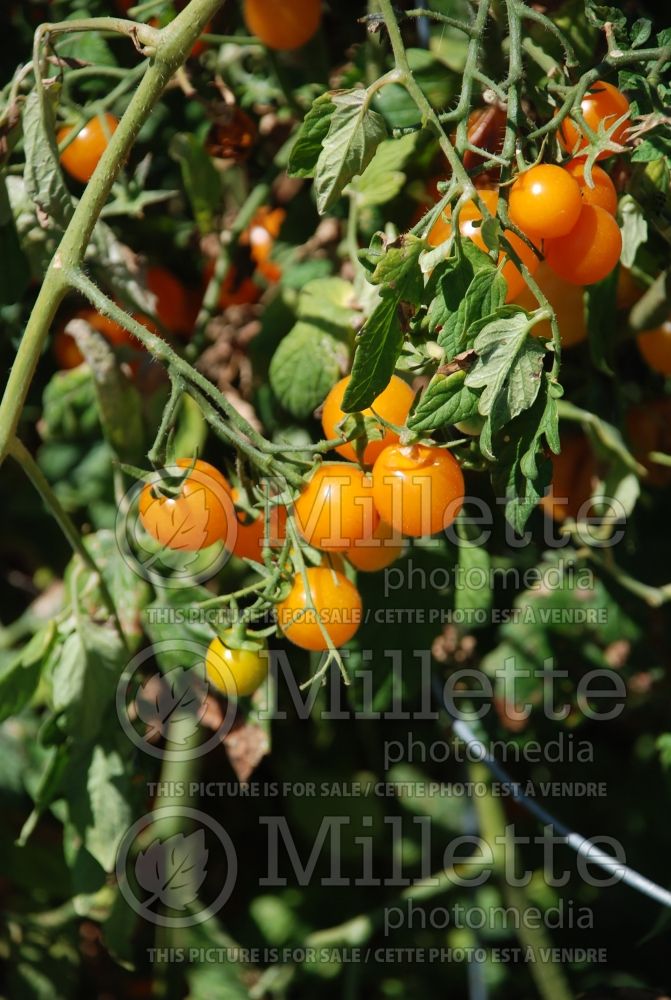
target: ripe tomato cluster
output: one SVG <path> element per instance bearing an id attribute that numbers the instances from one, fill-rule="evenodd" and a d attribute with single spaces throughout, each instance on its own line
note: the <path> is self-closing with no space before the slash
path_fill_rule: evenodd
<path id="1" fill-rule="evenodd" d="M 526 170 L 515 179 L 510 188 L 508 203 L 509 218 L 527 238 L 527 242 L 506 228 L 501 235 L 533 276 L 538 269 L 541 256 L 545 258 L 546 265 L 563 284 L 583 287 L 601 280 L 611 272 L 618 262 L 622 246 L 621 234 L 614 217 L 617 207 L 617 194 L 611 178 L 601 167 L 595 165 L 586 173 L 587 138 L 572 120 L 565 119 L 558 130 L 559 144 L 574 157 L 563 165 L 539 164 Z M 588 127 L 594 132 L 617 125 L 610 138 L 618 144 L 623 140 L 628 126 L 628 100 L 618 89 L 603 81 L 597 81 L 582 101 L 581 113 Z M 496 216 L 499 193 L 491 173 L 477 176 L 478 197 L 459 207 L 459 231 L 485 252 L 489 251 L 482 235 L 483 205 L 488 215 Z M 471 113 L 468 124 L 468 141 L 487 151 L 500 153 L 504 120 L 496 109 L 488 108 Z M 508 286 L 506 302 L 516 301 L 527 306 L 528 292 L 522 273 L 502 249 L 498 259 Z M 448 238 L 453 230 L 450 209 L 435 221 L 426 237 L 430 245 L 437 246 Z M 575 329 L 567 329 L 566 342 L 575 343 L 583 339 L 584 319 L 582 315 Z M 469 150 L 463 158 L 467 169 L 476 169 L 483 156 Z M 560 303 L 564 292 L 555 282 L 550 281 Z M 608 151 L 601 151 L 599 160 L 609 155 Z"/>

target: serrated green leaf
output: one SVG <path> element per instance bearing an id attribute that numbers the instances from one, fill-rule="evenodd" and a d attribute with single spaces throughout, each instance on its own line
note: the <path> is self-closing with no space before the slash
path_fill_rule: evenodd
<path id="1" fill-rule="evenodd" d="M 478 394 L 465 385 L 466 371 L 459 370 L 448 375 L 438 374 L 434 375 L 421 398 L 415 411 L 408 422 L 408 427 L 415 431 L 426 431 L 438 429 L 468 419 L 478 413 Z"/>
<path id="2" fill-rule="evenodd" d="M 352 181 L 347 189 L 361 207 L 370 207 L 383 204 L 393 199 L 402 189 L 406 181 L 406 175 L 403 171 L 406 161 L 415 151 L 418 133 L 411 133 L 398 139 L 383 141 L 378 147 L 370 163 L 363 173 Z"/>
<path id="3" fill-rule="evenodd" d="M 402 348 L 404 336 L 400 316 L 400 296 L 385 286 L 382 291 L 380 301 L 364 325 L 357 339 L 357 346 L 350 380 L 342 404 L 344 412 L 356 412 L 368 408 L 389 383 Z"/>
<path id="4" fill-rule="evenodd" d="M 131 804 L 131 779 L 127 760 L 115 749 L 98 744 L 91 748 L 90 754 L 80 760 L 68 776 L 67 797 L 69 820 L 79 836 L 85 848 L 100 865 L 105 872 L 113 872 L 119 846 L 133 819 Z"/>
<path id="5" fill-rule="evenodd" d="M 380 115 L 370 109 L 367 90 L 357 89 L 334 94 L 332 99 L 336 109 L 330 120 L 329 131 L 315 166 L 315 186 L 318 210 L 322 215 L 337 201 L 346 185 L 356 175 L 362 173 L 372 158 L 379 143 L 386 138 L 387 132 L 384 120 Z"/>
<path id="6" fill-rule="evenodd" d="M 331 118 L 336 109 L 331 93 L 326 93 L 319 96 L 313 103 L 306 115 L 297 133 L 296 138 L 291 150 L 288 163 L 287 172 L 291 177 L 310 177 L 314 175 L 314 171 L 325 140 L 328 134 Z"/>
<path id="7" fill-rule="evenodd" d="M 32 636 L 27 644 L 0 674 L 0 722 L 18 713 L 27 705 L 37 688 L 45 661 L 56 635 L 55 622 L 50 622 Z"/>
<path id="8" fill-rule="evenodd" d="M 25 100 L 22 117 L 26 163 L 24 177 L 27 193 L 45 219 L 49 219 L 60 230 L 64 230 L 71 218 L 74 210 L 73 200 L 63 180 L 54 133 L 56 118 L 55 109 L 58 98 L 58 88 L 52 87 L 45 91 L 42 102 L 36 91 L 31 91 Z"/>
<path id="9" fill-rule="evenodd" d="M 269 369 L 269 378 L 272 389 L 282 406 L 296 418 L 306 419 L 323 400 L 331 388 L 347 368 L 349 357 L 348 347 L 329 333 L 322 330 L 320 326 L 300 320 L 287 336 L 282 340 L 271 361 Z"/>
<path id="10" fill-rule="evenodd" d="M 496 460 L 492 448 L 492 434 L 533 405 L 540 389 L 545 347 L 528 334 L 529 326 L 526 315 L 518 311 L 496 319 L 486 325 L 476 338 L 474 346 L 478 356 L 474 366 L 467 376 L 466 385 L 470 388 L 483 390 L 479 403 L 479 412 L 487 418 L 480 439 L 481 450 L 487 459 Z"/>
<path id="11" fill-rule="evenodd" d="M 424 246 L 423 240 L 408 236 L 399 247 L 390 247 L 376 267 L 371 280 L 381 286 L 380 299 L 358 335 L 350 380 L 342 404 L 344 412 L 356 412 L 369 407 L 389 383 L 402 348 L 404 336 L 401 308 L 402 301 L 418 306 L 423 292 L 423 279 L 419 266 L 419 257 Z"/>

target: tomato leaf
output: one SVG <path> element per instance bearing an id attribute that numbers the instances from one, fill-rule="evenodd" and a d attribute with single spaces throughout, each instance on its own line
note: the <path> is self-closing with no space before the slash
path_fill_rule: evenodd
<path id="1" fill-rule="evenodd" d="M 0 677 L 0 722 L 18 713 L 28 704 L 38 685 L 47 655 L 53 644 L 56 634 L 55 622 L 51 621 L 38 631 L 3 671 Z"/>
<path id="2" fill-rule="evenodd" d="M 372 276 L 373 284 L 384 283 L 379 302 L 359 333 L 350 380 L 341 406 L 345 412 L 354 412 L 367 408 L 389 383 L 403 345 L 404 329 L 401 308 L 402 301 L 418 306 L 422 293 L 423 281 L 419 265 L 419 256 L 424 247 L 423 241 L 413 237 L 406 239 L 400 247 L 392 247 L 378 264 Z"/>
<path id="3" fill-rule="evenodd" d="M 290 177 L 312 177 L 324 142 L 328 134 L 331 119 L 336 109 L 331 92 L 319 96 L 313 103 L 306 115 L 298 131 L 289 156 L 287 171 Z"/>
<path id="4" fill-rule="evenodd" d="M 440 374 L 434 375 L 421 398 L 415 411 L 408 422 L 408 427 L 415 431 L 431 431 L 470 418 L 478 413 L 478 394 L 465 385 L 466 372 L 461 369 L 448 375 Z"/>
<path id="5" fill-rule="evenodd" d="M 474 345 L 478 358 L 465 383 L 470 389 L 484 389 L 479 402 L 479 411 L 486 419 L 479 443 L 484 456 L 491 461 L 496 461 L 492 446 L 492 434 L 534 404 L 541 385 L 541 376 L 546 347 L 528 334 L 529 320 L 523 312 L 506 309 L 500 317 L 488 323 L 476 337 Z"/>
<path id="6" fill-rule="evenodd" d="M 527 521 L 550 483 L 552 472 L 551 463 L 544 453 L 542 443 L 544 437 L 553 452 L 559 452 L 558 420 L 555 390 L 546 375 L 534 405 L 525 411 L 498 433 L 494 445 L 498 460 L 491 473 L 492 485 L 498 496 L 504 499 L 506 519 L 518 534 L 522 534 Z"/>
<path id="7" fill-rule="evenodd" d="M 73 200 L 63 180 L 54 133 L 56 120 L 55 109 L 58 96 L 58 88 L 52 87 L 45 91 L 43 105 L 36 91 L 31 91 L 24 103 L 22 119 L 26 162 L 24 177 L 27 193 L 36 206 L 41 223 L 45 228 L 54 225 L 59 229 L 65 229 L 74 211 Z"/>
<path id="8" fill-rule="evenodd" d="M 362 88 L 334 94 L 332 99 L 336 109 L 330 120 L 329 132 L 323 143 L 315 168 L 315 186 L 318 210 L 322 215 L 337 201 L 347 183 L 356 175 L 363 172 L 372 158 L 378 145 L 388 135 L 384 119 L 369 108 L 368 92 Z"/>
<path id="9" fill-rule="evenodd" d="M 349 358 L 349 351 L 346 345 L 318 325 L 300 320 L 280 344 L 272 359 L 269 370 L 269 378 L 272 389 L 282 406 L 295 417 L 307 418 L 323 400 L 330 389 L 346 369 Z"/>
<path id="10" fill-rule="evenodd" d="M 418 133 L 411 133 L 398 139 L 383 141 L 378 147 L 371 161 L 361 175 L 354 178 L 348 186 L 347 192 L 353 196 L 360 207 L 370 207 L 383 204 L 391 200 L 399 194 L 406 182 L 406 175 L 403 170 L 406 162 L 416 149 Z"/>
<path id="11" fill-rule="evenodd" d="M 107 746 L 106 742 L 92 747 L 89 754 L 78 760 L 67 774 L 67 800 L 70 826 L 74 828 L 83 846 L 99 864 L 106 873 L 113 871 L 119 846 L 133 819 L 131 784 L 132 773 L 129 767 L 129 762 L 114 746 Z"/>

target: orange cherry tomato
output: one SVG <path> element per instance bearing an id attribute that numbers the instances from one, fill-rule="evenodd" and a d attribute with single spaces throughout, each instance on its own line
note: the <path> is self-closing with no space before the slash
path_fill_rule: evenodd
<path id="1" fill-rule="evenodd" d="M 145 530 L 164 546 L 179 551 L 198 551 L 220 541 L 228 548 L 234 536 L 237 520 L 229 482 L 219 471 L 207 462 L 180 457 L 175 464 L 178 468 L 191 470 L 181 484 L 180 492 L 174 497 L 158 493 L 156 482 L 145 484 L 140 494 L 139 505 L 140 520 Z"/>
<path id="2" fill-rule="evenodd" d="M 284 0 L 280 4 L 275 0 L 244 0 L 243 9 L 244 19 L 249 32 L 257 37 L 270 49 L 284 51 L 296 49 L 307 43 L 317 31 L 321 20 L 321 0 Z"/>
<path id="3" fill-rule="evenodd" d="M 637 343 L 640 351 L 649 366 L 655 371 L 667 377 L 671 376 L 671 320 L 667 320 L 660 327 L 640 333 L 637 337 Z"/>
<path id="4" fill-rule="evenodd" d="M 609 213 L 599 206 L 584 204 L 577 223 L 568 235 L 556 239 L 546 240 L 544 246 L 547 262 L 554 271 L 567 282 L 579 285 L 588 285 L 600 281 L 609 274 L 618 263 L 622 246 L 622 237 L 616 221 Z"/>
<path id="5" fill-rule="evenodd" d="M 416 444 L 406 446 L 395 444 L 386 448 L 377 459 L 372 473 L 374 502 L 381 519 L 402 535 L 418 537 L 432 535 L 448 527 L 454 520 L 462 507 L 464 498 L 464 480 L 460 466 L 451 453 L 443 449 Z"/>
<path id="6" fill-rule="evenodd" d="M 617 209 L 617 193 L 614 185 L 608 174 L 601 168 L 596 165 L 592 166 L 591 177 L 593 185 L 589 186 L 584 175 L 584 162 L 580 160 L 571 160 L 564 168 L 576 181 L 580 189 L 583 203 L 599 206 L 614 216 Z"/>
<path id="7" fill-rule="evenodd" d="M 561 439 L 561 454 L 552 456 L 553 475 L 549 491 L 540 501 L 540 505 L 546 514 L 560 523 L 567 518 L 578 519 L 581 509 L 592 497 L 592 482 L 596 473 L 596 463 L 588 440 L 583 434 Z M 588 513 L 586 508 L 582 513 Z"/>
<path id="8" fill-rule="evenodd" d="M 329 648 L 320 624 L 336 647 L 342 646 L 354 636 L 362 622 L 362 600 L 357 588 L 340 572 L 324 566 L 308 568 L 306 572 L 309 589 L 308 595 L 302 573 L 295 576 L 290 593 L 276 606 L 277 622 L 287 639 L 301 648 L 313 651 L 323 651 Z"/>
<path id="9" fill-rule="evenodd" d="M 263 562 L 263 550 L 266 543 L 271 548 L 279 547 L 284 540 L 286 533 L 286 508 L 282 505 L 273 505 L 269 511 L 268 524 L 263 511 L 250 518 L 246 512 L 236 508 L 237 523 L 235 536 L 232 542 L 232 551 L 237 557 L 253 560 L 257 562 Z M 232 494 L 233 501 L 237 504 L 240 496 L 238 489 L 233 489 Z M 266 537 L 266 527 L 269 531 Z"/>
<path id="10" fill-rule="evenodd" d="M 588 127 L 594 132 L 598 132 L 600 123 L 607 129 L 613 126 L 617 120 L 629 112 L 629 102 L 619 89 L 603 80 L 598 80 L 592 86 L 581 102 L 581 113 Z M 558 132 L 559 141 L 566 151 L 576 155 L 586 155 L 580 152 L 588 147 L 588 139 L 572 119 L 566 118 L 562 123 Z M 626 118 L 617 126 L 611 137 L 614 142 L 623 144 L 630 120 Z M 613 154 L 606 150 L 597 155 L 599 160 Z"/>
<path id="11" fill-rule="evenodd" d="M 582 287 L 567 282 L 554 272 L 546 263 L 542 262 L 534 278 L 556 313 L 562 346 L 567 349 L 587 339 L 587 327 L 584 302 L 584 291 Z M 539 306 L 530 288 L 526 287 L 515 300 L 515 304 L 519 305 L 528 312 L 534 312 Z M 549 340 L 552 336 L 550 320 L 543 320 L 532 328 L 531 333 L 540 338 Z"/>
<path id="12" fill-rule="evenodd" d="M 576 224 L 582 208 L 580 188 L 570 173 L 558 166 L 550 164 L 540 164 L 523 172 L 512 184 L 509 197 L 509 218 L 527 235 L 538 240 L 565 236 Z"/>
<path id="13" fill-rule="evenodd" d="M 404 426 L 414 398 L 414 394 L 410 386 L 397 376 L 392 376 L 390 383 L 376 398 L 371 408 L 367 408 L 356 416 L 374 418 L 374 412 L 387 421 L 398 426 Z M 346 376 L 333 386 L 324 401 L 322 415 L 322 426 L 327 441 L 342 436 L 336 426 L 347 416 L 340 406 L 350 381 L 350 376 Z M 365 446 L 362 457 L 363 464 L 371 465 L 386 446 L 398 440 L 398 435 L 388 428 L 384 428 L 384 436 L 380 439 L 370 440 Z M 345 458 L 351 461 L 358 461 L 355 441 L 336 446 L 336 451 Z"/>
<path id="14" fill-rule="evenodd" d="M 671 468 L 649 460 L 649 455 L 653 452 L 671 453 L 671 398 L 667 397 L 643 403 L 629 409 L 626 419 L 627 434 L 632 444 L 633 454 L 647 469 L 646 483 L 657 488 L 663 488 L 671 484 Z"/>
<path id="15" fill-rule="evenodd" d="M 462 235 L 469 238 L 484 252 L 489 252 L 480 232 L 480 226 L 483 216 L 475 202 L 471 201 L 462 206 L 459 218 L 459 228 Z M 527 244 L 510 230 L 504 230 L 503 235 L 532 274 L 537 270 L 539 259 Z M 521 273 L 512 260 L 507 260 L 502 269 L 502 273 L 508 285 L 506 301 L 510 302 L 520 293 L 525 284 Z M 438 218 L 426 237 L 430 245 L 437 246 L 446 240 L 452 232 L 451 221 Z M 498 196 L 497 191 L 490 189 L 483 189 L 478 194 L 492 216 L 496 215 Z M 505 258 L 503 250 L 499 254 L 499 263 Z"/>
<path id="16" fill-rule="evenodd" d="M 102 121 L 100 116 L 93 117 L 77 134 L 60 156 L 60 161 L 64 169 L 74 178 L 82 183 L 86 183 L 90 179 L 108 144 L 111 136 L 118 126 L 118 118 L 106 112 Z M 73 126 L 65 126 L 58 131 L 57 140 L 59 146 L 73 131 Z"/>
<path id="17" fill-rule="evenodd" d="M 348 560 L 357 570 L 365 572 L 377 572 L 389 566 L 399 558 L 404 551 L 404 543 L 402 537 L 388 524 L 384 521 L 380 520 L 370 539 L 364 539 L 347 549 L 345 554 Z"/>
<path id="18" fill-rule="evenodd" d="M 160 266 L 152 266 L 147 269 L 146 276 L 147 289 L 156 296 L 155 315 L 165 329 L 173 333 L 188 337 L 193 331 L 199 308 L 199 304 L 180 281 L 168 270 Z"/>
<path id="19" fill-rule="evenodd" d="M 371 537 L 379 519 L 373 503 L 373 496 L 370 477 L 357 466 L 344 463 L 326 462 L 318 467 L 294 504 L 298 528 L 308 543 L 320 549 L 330 551 L 344 551 L 363 538 Z"/>

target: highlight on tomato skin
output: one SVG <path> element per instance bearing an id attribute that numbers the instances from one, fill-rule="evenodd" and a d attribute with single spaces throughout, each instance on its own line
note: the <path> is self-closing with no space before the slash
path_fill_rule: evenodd
<path id="1" fill-rule="evenodd" d="M 189 470 L 175 490 L 175 496 L 161 490 L 162 477 L 157 474 L 142 487 L 139 499 L 139 518 L 144 529 L 163 546 L 178 551 L 195 552 L 221 542 L 229 551 L 234 543 L 237 520 L 230 484 L 220 471 L 207 462 L 184 457 L 176 459 L 175 468 L 169 467 L 163 472 L 174 475 L 181 470 Z"/>

